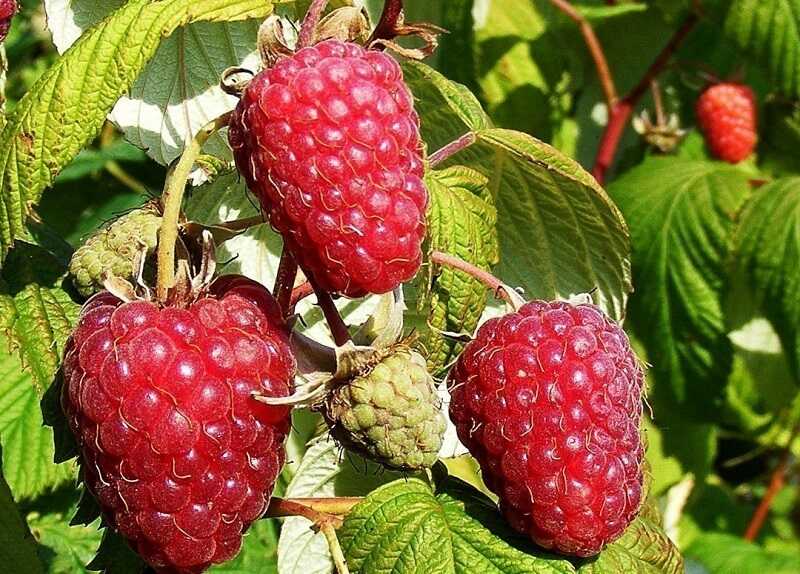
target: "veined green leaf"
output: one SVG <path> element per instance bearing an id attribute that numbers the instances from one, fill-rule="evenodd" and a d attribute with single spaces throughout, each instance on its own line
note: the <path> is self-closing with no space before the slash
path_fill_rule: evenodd
<path id="1" fill-rule="evenodd" d="M 91 525 L 87 526 L 69 526 L 69 516 L 60 512 L 45 514 L 31 513 L 27 518 L 31 530 L 41 546 L 45 548 L 44 559 L 47 574 L 88 574 L 89 570 L 87 566 L 92 559 L 100 543 L 102 533 L 98 530 L 99 520 Z"/>
<path id="2" fill-rule="evenodd" d="M 51 382 L 60 362 L 65 342 L 79 313 L 79 305 L 75 303 L 65 289 L 65 263 L 42 249 L 26 243 L 20 243 L 6 262 L 0 282 L 0 329 L 6 334 L 9 347 L 20 355 L 23 367 L 30 371 L 37 393 L 42 395 Z"/>
<path id="3" fill-rule="evenodd" d="M 610 188 L 611 195 L 618 203 L 631 227 L 634 279 L 637 290 L 632 298 L 629 310 L 634 329 L 646 348 L 655 387 L 651 397 L 655 403 L 658 417 L 668 417 L 673 410 L 705 420 L 719 412 L 725 383 L 731 368 L 732 350 L 726 333 L 721 304 L 728 280 L 725 266 L 729 255 L 735 219 L 750 191 L 746 175 L 734 168 L 721 163 L 671 158 L 651 158 L 613 183 Z"/>
<path id="4" fill-rule="evenodd" d="M 25 220 L 45 189 L 62 168 L 71 161 L 90 139 L 96 135 L 110 110 L 119 97 L 129 89 L 147 62 L 154 54 L 162 38 L 184 24 L 196 21 L 227 21 L 266 16 L 273 7 L 268 0 L 166 0 L 158 2 L 135 0 L 122 7 L 82 36 L 37 82 L 17 106 L 0 135 L 0 199 L 4 207 L 0 214 L 0 255 L 4 259 L 15 240 L 23 235 Z"/>
<path id="5" fill-rule="evenodd" d="M 432 200 L 428 214 L 431 248 L 454 255 L 489 271 L 497 263 L 498 253 L 496 222 L 497 215 L 488 192 L 487 178 L 478 172 L 461 166 L 454 166 L 443 170 L 427 172 L 426 183 Z M 472 335 L 486 305 L 487 293 L 486 286 L 465 273 L 443 266 L 433 281 L 428 319 L 429 332 L 422 342 L 427 354 L 429 368 L 434 372 L 445 367 L 463 346 L 450 337 L 442 336 L 442 332 Z"/>
<path id="6" fill-rule="evenodd" d="M 775 181 L 758 189 L 742 215 L 741 221 L 736 231 L 736 269 L 743 274 L 743 280 L 750 285 L 758 302 L 762 305 L 766 316 L 773 325 L 786 352 L 788 362 L 796 381 L 800 370 L 800 277 L 795 273 L 786 271 L 800 266 L 800 178 L 794 177 Z"/>
<path id="7" fill-rule="evenodd" d="M 759 65 L 767 70 L 779 89 L 791 96 L 800 96 L 800 68 L 797 63 L 800 58 L 800 0 L 734 0 L 728 5 L 727 1 L 722 3 L 726 7 L 725 24 L 725 32 L 743 50 L 750 53 Z"/>

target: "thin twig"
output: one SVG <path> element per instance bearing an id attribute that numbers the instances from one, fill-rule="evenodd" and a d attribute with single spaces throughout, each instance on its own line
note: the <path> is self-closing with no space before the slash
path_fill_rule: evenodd
<path id="1" fill-rule="evenodd" d="M 743 537 L 748 541 L 754 541 L 766 520 L 770 510 L 773 500 L 783 487 L 785 483 L 786 475 L 792 453 L 792 445 L 797 436 L 800 431 L 800 424 L 797 424 L 793 429 L 784 451 L 778 464 L 774 470 L 767 490 L 751 518 Z"/>
<path id="2" fill-rule="evenodd" d="M 599 183 L 603 184 L 607 172 L 614 160 L 622 136 L 635 106 L 646 92 L 651 83 L 663 70 L 676 50 L 698 21 L 697 15 L 692 13 L 686 19 L 659 54 L 636 86 L 610 110 L 609 121 L 603 133 L 593 169 L 593 174 Z"/>
<path id="3" fill-rule="evenodd" d="M 447 144 L 432 154 L 428 157 L 429 166 L 434 167 L 446 160 L 455 154 L 476 142 L 476 136 L 474 132 L 468 132 L 455 140 Z"/>
<path id="4" fill-rule="evenodd" d="M 175 245 L 178 235 L 178 224 L 183 196 L 188 178 L 195 161 L 202 151 L 204 145 L 212 135 L 220 129 L 228 125 L 231 114 L 230 112 L 219 117 L 202 127 L 192 140 L 186 144 L 183 154 L 167 175 L 164 191 L 161 198 L 163 213 L 162 223 L 159 232 L 157 267 L 157 296 L 160 301 L 165 301 L 169 290 L 173 286 L 175 273 Z"/>
<path id="5" fill-rule="evenodd" d="M 326 523 L 319 526 L 320 530 L 326 538 L 334 565 L 338 574 L 350 574 L 341 546 L 336 535 L 336 530 L 330 523 Z"/>
<path id="6" fill-rule="evenodd" d="M 650 89 L 653 100 L 656 117 L 657 126 L 662 127 L 666 126 L 667 120 L 663 104 L 663 100 L 659 83 L 656 79 L 651 80 Z"/>
<path id="7" fill-rule="evenodd" d="M 568 0 L 549 0 L 553 5 L 575 22 L 578 26 L 593 60 L 597 71 L 598 76 L 609 110 L 613 109 L 618 100 L 617 90 L 606 58 L 602 47 L 591 25 L 577 9 Z"/>
<path id="8" fill-rule="evenodd" d="M 284 245 L 277 273 L 273 293 L 285 317 L 289 315 L 290 300 L 298 270 L 297 263 L 287 247 Z"/>
<path id="9" fill-rule="evenodd" d="M 334 303 L 330 293 L 318 287 L 313 280 L 309 276 L 309 280 L 317 297 L 318 304 L 322 310 L 331 332 L 334 341 L 337 346 L 341 346 L 347 343 L 351 338 L 347 327 Z"/>
<path id="10" fill-rule="evenodd" d="M 310 45 L 314 38 L 317 26 L 329 0 L 313 0 L 302 22 L 300 31 L 297 42 L 297 50 L 301 49 Z"/>
<path id="11" fill-rule="evenodd" d="M 431 252 L 431 261 L 437 264 L 450 267 L 461 271 L 471 276 L 481 282 L 488 288 L 494 292 L 497 297 L 501 298 L 514 308 L 515 310 L 525 303 L 524 299 L 514 290 L 490 273 L 472 264 L 452 255 L 438 251 Z"/>
<path id="12" fill-rule="evenodd" d="M 296 287 L 292 291 L 290 301 L 290 308 L 294 308 L 299 302 L 314 292 L 313 288 L 309 281 L 307 281 L 302 284 Z"/>
<path id="13" fill-rule="evenodd" d="M 390 39 L 395 38 L 398 21 L 402 18 L 403 10 L 403 0 L 385 0 L 383 10 L 379 21 L 367 42 L 366 45 L 370 45 L 374 41 L 380 39 Z"/>

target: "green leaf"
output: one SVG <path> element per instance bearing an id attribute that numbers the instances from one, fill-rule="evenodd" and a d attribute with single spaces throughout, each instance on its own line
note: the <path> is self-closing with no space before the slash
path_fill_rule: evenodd
<path id="1" fill-rule="evenodd" d="M 650 490 L 652 495 L 659 496 L 689 473 L 693 474 L 697 481 L 703 481 L 706 475 L 710 472 L 717 449 L 717 428 L 711 425 L 693 424 L 688 422 L 662 429 L 647 418 L 645 424 L 648 445 L 646 457 L 650 464 L 653 481 Z"/>
<path id="2" fill-rule="evenodd" d="M 118 98 L 129 89 L 149 59 L 153 56 L 163 37 L 182 25 L 195 21 L 224 21 L 266 16 L 271 10 L 271 3 L 264 0 L 167 0 L 159 2 L 136 0 L 127 4 L 82 36 L 36 83 L 15 108 L 0 136 L 0 198 L 5 207 L 0 216 L 0 255 L 4 259 L 14 241 L 23 235 L 25 220 L 45 189 L 62 168 L 97 134 L 109 111 Z"/>
<path id="3" fill-rule="evenodd" d="M 436 171 L 429 171 L 426 177 L 426 184 L 431 197 L 431 206 L 428 213 L 429 231 L 432 249 L 452 254 L 485 270 L 491 270 L 498 258 L 496 222 L 497 216 L 487 189 L 488 180 L 483 175 L 468 168 L 458 166 Z M 462 346 L 451 337 L 443 336 L 441 332 L 471 335 L 476 327 L 486 305 L 487 288 L 468 274 L 443 266 L 433 281 L 428 322 L 430 329 L 422 342 L 426 350 L 429 367 L 434 372 L 448 365 Z"/>
<path id="4" fill-rule="evenodd" d="M 658 524 L 643 514 L 631 524 L 619 539 L 605 548 L 597 558 L 578 567 L 578 574 L 610 574 L 614 573 L 639 574 L 684 574 L 684 562 L 680 553 Z"/>
<path id="5" fill-rule="evenodd" d="M 789 554 L 766 550 L 756 544 L 745 541 L 740 537 L 726 534 L 708 533 L 700 536 L 686 549 L 686 556 L 700 563 L 709 574 L 760 574 L 768 572 L 770 574 L 795 574 L 800 571 L 800 556 L 796 553 Z"/>
<path id="6" fill-rule="evenodd" d="M 625 3 L 621 4 L 606 6 L 593 6 L 577 5 L 576 9 L 583 17 L 592 22 L 620 16 L 624 16 L 631 13 L 646 12 L 648 8 L 647 4 L 633 3 Z"/>
<path id="7" fill-rule="evenodd" d="M 725 16 L 725 33 L 743 50 L 751 55 L 757 65 L 767 70 L 778 88 L 789 96 L 800 96 L 800 67 L 796 64 L 800 58 L 800 0 L 732 0 Z"/>
<path id="8" fill-rule="evenodd" d="M 428 145 L 429 151 L 433 152 L 468 132 L 488 128 L 491 122 L 474 95 L 464 86 L 451 81 L 438 72 L 426 65 L 419 62 L 410 61 L 403 64 L 404 78 L 415 96 L 415 108 L 421 118 L 421 130 L 424 141 Z"/>
<path id="9" fill-rule="evenodd" d="M 749 193 L 747 177 L 734 168 L 718 163 L 671 158 L 650 158 L 611 185 L 610 194 L 618 203 L 631 227 L 634 279 L 637 290 L 631 299 L 629 313 L 635 332 L 644 344 L 653 367 L 651 372 L 655 385 L 651 398 L 656 405 L 657 416 L 664 418 L 676 412 L 692 415 L 699 420 L 714 418 L 719 411 L 726 381 L 731 368 L 732 350 L 726 331 L 720 302 L 727 286 L 726 264 L 736 216 Z"/>
<path id="10" fill-rule="evenodd" d="M 6 482 L 2 472 L 0 472 L 0 562 L 16 574 L 40 574 L 42 570 L 42 565 L 37 554 L 37 545 L 27 525 L 20 516 L 16 506 L 9 486 Z"/>
<path id="11" fill-rule="evenodd" d="M 40 555 L 46 566 L 46 573 L 51 574 L 69 574 L 88 573 L 87 565 L 95 554 L 101 539 L 101 534 L 97 527 L 99 522 L 89 526 L 70 526 L 68 516 L 61 513 L 51 513 L 47 514 L 31 513 L 27 518 L 32 532 L 41 545 Z"/>
<path id="12" fill-rule="evenodd" d="M 23 367 L 31 373 L 37 393 L 41 395 L 50 383 L 60 362 L 65 342 L 78 316 L 79 307 L 64 288 L 69 288 L 64 279 L 65 263 L 39 247 L 20 242 L 3 267 L 0 283 L 0 329 L 7 337 L 9 347 L 20 355 Z"/>
<path id="13" fill-rule="evenodd" d="M 594 301 L 616 320 L 623 316 L 627 294 L 631 291 L 628 230 L 617 207 L 594 179 L 575 162 L 552 147 L 523 133 L 500 129 L 487 129 L 477 133 L 478 143 L 462 153 L 464 158 L 477 156 L 480 164 L 469 164 L 488 176 L 497 209 L 500 252 L 499 274 L 509 284 L 523 287 L 528 298 L 568 298 L 575 294 L 590 293 Z"/>
<path id="14" fill-rule="evenodd" d="M 475 490 L 457 480 L 449 480 L 450 487 L 437 494 L 422 480 L 408 479 L 393 482 L 375 490 L 349 513 L 339 533 L 339 538 L 350 568 L 363 574 L 457 573 L 519 574 L 535 572 L 542 574 L 575 573 L 574 567 L 564 559 L 549 556 L 512 534 L 500 522 L 492 504 Z"/>
<path id="15" fill-rule="evenodd" d="M 781 340 L 791 370 L 796 381 L 800 372 L 800 278 L 796 273 L 786 272 L 800 264 L 800 178 L 794 177 L 775 181 L 758 189 L 742 215 L 736 234 L 736 267 L 743 281 L 751 285 L 756 299 L 763 307 L 765 315 L 773 325 Z"/>
<path id="16" fill-rule="evenodd" d="M 52 489 L 56 486 L 75 477 L 77 470 L 73 461 L 54 465 L 53 429 L 44 426 L 39 405 L 39 397 L 31 381 L 31 376 L 23 372 L 17 359 L 0 350 L 0 442 L 3 448 L 3 473 L 17 499 L 29 499 Z"/>

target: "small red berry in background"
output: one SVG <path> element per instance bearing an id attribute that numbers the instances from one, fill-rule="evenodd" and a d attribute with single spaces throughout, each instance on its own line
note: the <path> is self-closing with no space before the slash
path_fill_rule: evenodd
<path id="1" fill-rule="evenodd" d="M 696 112 L 699 125 L 705 136 L 707 145 L 714 156 L 724 161 L 735 164 L 741 162 L 752 154 L 756 146 L 758 138 L 757 129 L 757 107 L 754 93 L 750 87 L 736 83 L 719 83 L 708 88 L 702 93 L 696 104 Z"/>
<path id="2" fill-rule="evenodd" d="M 283 58 L 251 80 L 231 120 L 229 138 L 237 166 L 302 269 L 313 277 L 322 289 L 350 297 L 386 293 L 414 277 L 421 264 L 428 194 L 422 179 L 424 173 L 418 116 L 400 67 L 390 55 L 354 44 L 330 39 Z"/>
<path id="3" fill-rule="evenodd" d="M 17 0 L 0 0 L 0 42 L 4 41 L 9 31 L 13 18 L 18 12 L 19 8 Z"/>
<path id="4" fill-rule="evenodd" d="M 290 426 L 289 408 L 263 405 L 252 397 L 253 391 L 268 396 L 286 396 L 292 392 L 295 363 L 283 325 L 267 291 L 250 280 L 225 277 L 218 290 L 183 308 L 142 301 L 124 302 L 104 290 L 85 303 L 78 323 L 67 344 L 63 365 L 62 406 L 80 448 L 82 475 L 87 488 L 97 498 L 107 522 L 122 534 L 139 554 L 158 572 L 200 572 L 212 564 L 226 562 L 238 554 L 245 530 L 264 513 L 285 458 L 283 443 Z"/>
<path id="5" fill-rule="evenodd" d="M 585 557 L 597 554 L 607 544 L 617 539 L 636 517 L 642 503 L 644 450 L 640 434 L 644 374 L 623 330 L 592 305 L 574 305 L 564 302 L 530 301 L 517 311 L 485 323 L 465 348 L 447 382 L 451 395 L 450 414 L 460 439 L 479 462 L 486 485 L 499 496 L 501 509 L 511 526 L 545 548 L 565 554 Z"/>

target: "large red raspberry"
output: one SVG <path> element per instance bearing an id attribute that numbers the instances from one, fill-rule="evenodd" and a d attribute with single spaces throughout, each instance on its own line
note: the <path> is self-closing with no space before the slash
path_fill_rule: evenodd
<path id="1" fill-rule="evenodd" d="M 511 525 L 544 547 L 569 555 L 590 556 L 599 552 L 604 545 L 620 536 L 639 511 L 642 493 L 642 468 L 643 448 L 640 436 L 641 400 L 643 373 L 623 331 L 593 306 L 553 302 L 534 301 L 503 317 L 487 321 L 467 346 L 450 375 L 448 385 L 451 396 L 450 414 L 461 440 L 480 463 L 485 484 L 500 497 L 501 509 Z"/>
<path id="2" fill-rule="evenodd" d="M 237 165 L 252 191 L 257 195 L 274 228 L 281 233 L 302 268 L 324 289 L 351 297 L 388 292 L 413 277 L 420 267 L 428 195 L 423 183 L 422 149 L 419 134 L 419 118 L 413 108 L 413 100 L 397 62 L 386 54 L 350 43 L 328 40 L 281 59 L 273 66 L 252 79 L 231 119 L 229 137 Z"/>
<path id="3" fill-rule="evenodd" d="M 696 112 L 699 125 L 705 135 L 707 144 L 713 155 L 722 160 L 734 164 L 744 160 L 753 153 L 758 139 L 757 128 L 757 108 L 754 93 L 748 86 L 734 83 L 719 83 L 708 88 L 701 95 L 696 104 Z"/>
<path id="4" fill-rule="evenodd" d="M 187 308 L 161 307 L 145 300 L 126 303 L 103 291 L 86 302 L 77 326 L 67 344 L 63 366 L 62 405 L 80 446 L 83 481 L 99 502 L 106 518 L 158 572 L 198 573 L 212 564 L 229 560 L 239 552 L 243 533 L 264 511 L 285 458 L 283 442 L 290 425 L 288 409 L 260 404 L 250 395 L 255 391 L 276 397 L 291 393 L 295 362 L 272 298 L 263 288 L 242 278 L 227 279 Z"/>
<path id="5" fill-rule="evenodd" d="M 4 41 L 9 32 L 13 17 L 15 16 L 19 9 L 19 6 L 17 0 L 0 0 L 0 42 Z"/>

